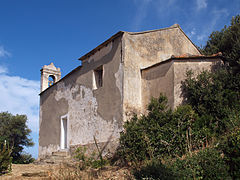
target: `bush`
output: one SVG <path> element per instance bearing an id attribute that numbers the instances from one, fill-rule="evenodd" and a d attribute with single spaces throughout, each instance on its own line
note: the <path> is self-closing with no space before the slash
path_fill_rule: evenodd
<path id="1" fill-rule="evenodd" d="M 4 144 L 0 144 L 0 175 L 6 172 L 6 171 L 10 171 L 11 169 L 12 158 L 11 156 L 12 150 L 11 146 L 10 148 L 8 144 L 7 146 L 5 142 Z"/>
<path id="2" fill-rule="evenodd" d="M 228 136 L 223 136 L 223 139 L 218 148 L 224 153 L 224 159 L 226 163 L 229 167 L 229 173 L 233 179 L 240 179 L 240 129 L 238 128 L 232 132 L 227 135 Z"/>
<path id="3" fill-rule="evenodd" d="M 162 95 L 157 99 L 152 99 L 148 107 L 149 112 L 146 116 L 142 116 L 138 118 L 136 115 L 129 121 L 124 124 L 124 130 L 120 136 L 120 144 L 118 152 L 121 157 L 127 161 L 141 164 L 142 161 L 149 160 L 153 158 L 161 158 L 165 156 L 177 157 L 182 155 L 193 150 L 193 148 L 196 148 L 199 141 L 197 138 L 198 137 L 194 131 L 193 126 L 198 117 L 197 115 L 189 105 L 182 106 L 178 107 L 175 111 L 172 111 L 167 108 L 167 98 Z"/>
<path id="4" fill-rule="evenodd" d="M 138 170 L 133 171 L 133 174 L 136 179 L 165 179 L 169 180 L 174 179 L 178 180 L 181 179 L 210 179 L 208 180 L 217 179 L 230 179 L 230 176 L 228 174 L 228 168 L 221 156 L 220 152 L 213 148 L 207 148 L 209 149 L 200 150 L 199 152 L 187 155 L 183 158 L 178 158 L 174 160 L 169 160 L 162 164 L 160 160 L 154 159 L 148 162 L 144 165 Z"/>
<path id="5" fill-rule="evenodd" d="M 162 136 L 167 129 L 162 128 L 160 127 L 165 125 L 168 121 L 169 116 L 167 114 L 171 115 L 170 111 L 166 111 L 166 105 L 167 101 L 166 97 L 161 95 L 158 99 L 152 99 L 148 107 L 149 112 L 148 116 L 143 116 L 138 118 L 135 114 L 132 119 L 124 124 L 124 131 L 120 135 L 120 145 L 118 151 L 118 153 L 124 160 L 129 162 L 140 163 L 145 160 L 150 159 L 159 154 L 156 150 L 160 151 L 162 154 L 168 153 L 168 149 L 164 148 L 168 145 L 168 142 L 163 139 Z"/>
<path id="6" fill-rule="evenodd" d="M 154 159 L 148 162 L 142 167 L 138 170 L 135 170 L 134 169 L 133 174 L 135 178 L 140 180 L 141 179 L 160 179 L 162 180 L 167 179 L 165 180 L 177 179 L 177 176 L 174 176 L 174 172 L 171 170 L 172 169 L 165 166 L 165 165 L 161 163 L 161 161 Z"/>
<path id="7" fill-rule="evenodd" d="M 199 130 L 205 130 L 206 135 L 220 137 L 224 132 L 228 131 L 231 126 L 229 126 L 231 116 L 235 115 L 239 112 L 240 108 L 240 74 L 234 74 L 227 70 L 223 68 L 219 70 L 214 72 L 209 72 L 205 71 L 195 77 L 194 77 L 192 72 L 190 70 L 187 74 L 187 78 L 183 85 L 186 99 L 186 102 L 190 104 L 198 115 L 201 117 L 199 123 Z M 240 125 L 238 121 L 236 125 Z"/>
<path id="8" fill-rule="evenodd" d="M 33 155 L 23 152 L 25 153 L 21 153 L 18 161 L 19 164 L 26 164 L 33 163 L 35 159 L 31 156 Z"/>
<path id="9" fill-rule="evenodd" d="M 142 125 L 142 121 L 144 120 L 138 119 L 136 115 L 134 115 L 134 117 L 130 120 L 132 121 L 127 121 L 124 125 L 124 132 L 121 132 L 120 137 L 120 145 L 118 149 L 118 153 L 120 157 L 129 162 L 129 161 L 132 162 L 142 161 L 149 158 L 149 153 L 148 155 L 147 148 L 148 148 L 147 143 L 144 139 L 146 139 L 144 127 Z"/>
<path id="10" fill-rule="evenodd" d="M 197 153 L 192 154 L 187 156 L 183 159 L 178 158 L 174 163 L 168 165 L 172 167 L 172 171 L 176 174 L 174 175 L 180 177 L 177 179 L 210 179 L 208 180 L 217 179 L 229 179 L 230 177 L 228 174 L 228 168 L 223 159 L 221 156 L 220 152 L 213 148 L 206 148 L 208 149 L 201 150 Z"/>
<path id="11" fill-rule="evenodd" d="M 86 151 L 87 151 L 86 147 L 79 147 L 76 149 L 74 158 L 78 160 L 79 162 L 79 169 L 82 170 L 83 170 L 89 167 L 97 169 L 97 168 L 101 168 L 107 165 L 108 164 L 108 160 L 104 159 L 102 156 L 101 151 L 100 151 L 96 141 L 95 136 L 94 138 L 95 144 L 97 148 L 98 151 L 98 155 L 97 156 L 95 152 L 91 152 L 93 153 L 89 155 L 87 155 Z"/>

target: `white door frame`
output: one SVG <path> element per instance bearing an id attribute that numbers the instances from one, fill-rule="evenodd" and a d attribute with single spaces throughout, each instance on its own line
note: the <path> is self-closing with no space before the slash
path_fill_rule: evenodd
<path id="1" fill-rule="evenodd" d="M 60 128 L 61 132 L 60 139 L 60 149 L 67 149 L 68 147 L 68 129 L 69 123 L 68 114 L 61 116 L 61 123 Z M 65 124 L 64 122 L 65 120 Z"/>

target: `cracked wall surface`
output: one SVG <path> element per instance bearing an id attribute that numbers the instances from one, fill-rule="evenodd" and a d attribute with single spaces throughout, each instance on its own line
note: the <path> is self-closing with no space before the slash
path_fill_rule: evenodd
<path id="1" fill-rule="evenodd" d="M 170 60 L 165 63 L 161 63 L 148 68 L 142 70 L 142 97 L 143 113 L 146 113 L 146 108 L 150 101 L 151 97 L 158 98 L 161 93 L 168 97 L 168 103 L 169 107 L 173 109 L 182 104 L 184 100 L 183 87 L 183 81 L 187 78 L 186 73 L 190 69 L 195 75 L 195 76 L 205 70 L 210 71 L 214 69 L 218 66 L 221 61 L 220 59 L 192 59 L 190 58 L 186 60 L 178 60 L 180 61 Z"/>
<path id="2" fill-rule="evenodd" d="M 122 131 L 122 108 L 123 92 L 122 88 L 123 76 L 123 71 L 121 59 L 121 51 L 122 45 L 120 36 L 88 58 L 82 63 L 82 67 L 79 67 L 74 70 L 57 83 L 40 94 L 40 121 L 39 144 L 39 157 L 43 157 L 47 155 L 51 155 L 52 152 L 60 150 L 60 139 L 61 129 L 60 127 L 61 117 L 68 115 L 67 136 L 67 143 L 69 148 L 83 145 L 94 144 L 94 141 L 93 137 L 96 137 L 97 142 L 103 147 L 107 144 L 106 151 L 113 151 L 117 147 L 120 131 Z M 94 91 L 93 87 L 93 71 L 100 66 L 103 66 L 103 85 Z"/>
<path id="3" fill-rule="evenodd" d="M 188 53 L 190 54 L 199 55 L 200 53 L 198 50 L 186 36 L 178 26 L 174 26 L 169 28 L 146 32 L 134 33 L 125 33 L 123 40 L 124 47 L 123 51 L 124 61 L 124 81 L 123 85 L 124 93 L 124 100 L 123 104 L 124 114 L 124 122 L 132 116 L 132 112 L 139 114 L 143 113 L 144 109 L 141 102 L 148 102 L 150 99 L 142 99 L 149 96 L 142 96 L 141 90 L 143 90 L 142 85 L 141 69 L 143 69 L 168 59 L 173 55 L 177 56 Z"/>
<path id="4" fill-rule="evenodd" d="M 67 143 L 68 147 L 73 149 L 80 145 L 85 146 L 91 149 L 95 147 L 93 137 L 95 137 L 101 148 L 106 148 L 106 152 L 114 152 L 117 147 L 120 133 L 123 129 L 123 124 L 127 119 L 131 118 L 133 113 L 139 114 L 144 113 L 151 97 L 158 97 L 161 92 L 168 96 L 170 107 L 174 108 L 182 102 L 183 98 L 181 94 L 181 82 L 186 78 L 185 73 L 188 68 L 192 69 L 197 72 L 204 68 L 209 69 L 213 66 L 213 61 L 186 62 L 177 62 L 168 60 L 172 55 L 179 56 L 187 53 L 197 55 L 201 54 L 198 50 L 177 25 L 169 28 L 153 31 L 138 33 L 116 33 L 120 35 L 109 39 L 92 51 L 85 55 L 82 64 L 71 72 L 58 82 L 40 94 L 40 120 L 39 143 L 39 158 L 47 155 L 51 155 L 52 152 L 60 150 L 61 121 L 61 117 L 68 116 Z M 95 88 L 93 85 L 94 77 L 94 71 L 100 67 L 103 71 L 103 75 L 102 87 Z"/>

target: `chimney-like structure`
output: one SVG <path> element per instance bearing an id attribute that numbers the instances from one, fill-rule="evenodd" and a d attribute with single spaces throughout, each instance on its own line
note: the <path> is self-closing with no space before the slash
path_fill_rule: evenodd
<path id="1" fill-rule="evenodd" d="M 52 62 L 50 65 L 44 65 L 42 69 L 41 70 L 41 85 L 40 92 L 44 91 L 46 89 L 50 86 L 52 85 L 61 79 L 61 75 L 60 68 L 56 68 Z"/>

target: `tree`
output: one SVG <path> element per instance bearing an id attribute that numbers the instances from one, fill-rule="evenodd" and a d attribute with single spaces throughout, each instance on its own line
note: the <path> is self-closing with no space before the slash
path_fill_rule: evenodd
<path id="1" fill-rule="evenodd" d="M 2 112 L 1 114 L 0 112 L 0 144 L 8 143 L 10 147 L 13 147 L 12 154 L 11 154 L 13 158 L 13 163 L 20 163 L 22 158 L 21 159 L 21 154 L 24 147 L 25 146 L 33 146 L 34 144 L 29 136 L 31 132 L 31 131 L 27 126 L 26 121 L 27 123 L 27 116 L 25 115 L 13 115 L 10 113 L 6 112 Z"/>
<path id="2" fill-rule="evenodd" d="M 222 52 L 224 57 L 225 57 L 226 61 L 228 61 L 230 65 L 231 66 L 238 71 L 240 70 L 240 20 L 240 15 L 238 15 L 232 18 L 230 26 L 226 26 L 220 31 L 216 31 L 212 32 L 206 45 L 203 49 L 203 53 L 206 54 L 213 54 L 218 52 Z"/>

